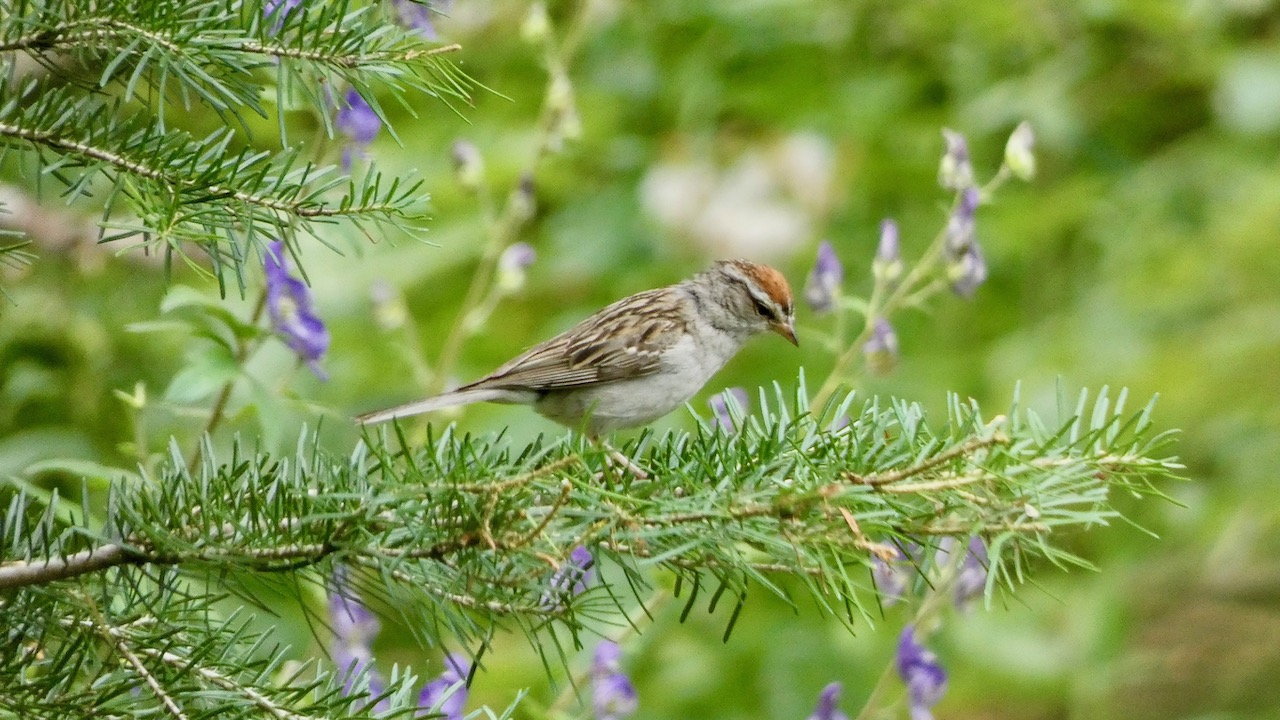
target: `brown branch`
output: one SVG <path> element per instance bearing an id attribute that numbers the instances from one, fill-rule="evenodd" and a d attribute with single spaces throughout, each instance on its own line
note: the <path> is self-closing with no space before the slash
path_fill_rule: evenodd
<path id="1" fill-rule="evenodd" d="M 171 715 L 179 720 L 188 720 L 186 715 L 173 697 L 169 695 L 154 676 L 146 667 L 141 660 L 129 647 L 124 633 L 114 632 L 114 629 L 91 600 L 86 600 L 95 618 L 96 628 L 101 635 L 106 639 L 143 680 L 162 703 L 166 709 Z"/>
<path id="2" fill-rule="evenodd" d="M 13 51 L 34 51 L 56 49 L 60 47 L 77 47 L 88 41 L 111 38 L 127 33 L 145 38 L 175 55 L 185 55 L 182 47 L 165 36 L 130 24 L 113 17 L 95 17 L 82 20 L 50 30 L 46 29 L 0 44 L 0 52 Z M 92 29 L 71 32 L 80 26 L 88 26 Z"/>
<path id="3" fill-rule="evenodd" d="M 487 493 L 498 494 L 506 490 L 523 485 L 537 478 L 581 461 L 579 455 L 569 455 L 535 470 L 501 481 L 493 483 L 482 483 L 452 486 L 451 488 L 462 492 L 475 493 Z"/>
<path id="4" fill-rule="evenodd" d="M 989 437 L 972 440 L 911 467 L 886 473 L 866 476 L 849 475 L 849 479 L 854 483 L 867 485 L 878 489 L 882 486 L 894 483 L 921 474 L 958 458 L 979 450 L 996 445 L 1008 444 L 1009 439 L 1000 432 Z"/>
<path id="5" fill-rule="evenodd" d="M 1036 522 L 1029 523 L 1007 522 L 995 524 L 982 524 L 981 531 L 985 534 L 996 534 L 1000 532 L 1009 531 L 1035 533 L 1050 532 L 1052 528 L 1048 524 Z M 910 529 L 904 529 L 904 533 L 909 534 L 953 536 L 972 532 L 975 526 L 956 523 L 950 524 L 928 525 Z"/>
<path id="6" fill-rule="evenodd" d="M 127 36 L 141 37 L 175 56 L 184 56 L 189 54 L 183 46 L 171 39 L 169 35 L 134 25 L 114 17 L 92 17 L 50 29 L 44 29 L 0 44 L 0 52 L 21 51 L 36 52 L 46 50 L 83 47 L 85 43 Z M 415 49 L 400 53 L 382 51 L 361 55 L 331 55 L 321 51 L 265 45 L 252 40 L 233 41 L 227 42 L 207 43 L 200 46 L 207 51 L 237 52 L 308 61 L 348 68 L 354 68 L 374 62 L 406 62 L 460 51 L 462 46 L 456 43 L 429 49 Z"/>
<path id="7" fill-rule="evenodd" d="M 254 688 L 241 685 L 211 668 L 198 665 L 187 658 L 168 651 L 163 651 L 156 648 L 144 647 L 139 649 L 143 654 L 185 671 L 191 672 L 210 683 L 224 690 L 240 694 L 278 720 L 321 720 L 315 717 L 291 712 Z"/>
<path id="8" fill-rule="evenodd" d="M 884 485 L 876 486 L 877 490 L 884 493 L 907 494 L 930 492 L 941 490 L 953 489 L 990 479 L 995 476 L 988 474 L 967 474 L 937 479 L 937 480 L 906 483 L 895 485 Z"/>
<path id="9" fill-rule="evenodd" d="M 102 570 L 124 564 L 141 564 L 149 561 L 146 556 L 119 545 L 106 545 L 59 558 L 53 557 L 36 561 L 15 561 L 0 565 L 0 590 L 4 590 L 31 585 L 48 583 Z"/>
<path id="10" fill-rule="evenodd" d="M 556 614 L 546 608 L 531 606 L 523 606 L 491 600 L 481 600 L 473 596 L 456 593 L 425 583 L 422 578 L 412 576 L 399 569 L 392 568 L 389 572 L 391 577 L 406 584 L 464 607 L 472 609 L 486 609 L 499 614 L 538 614 L 550 616 Z M 355 558 L 361 564 L 381 570 L 378 566 L 373 565 L 370 558 Z"/>
<path id="11" fill-rule="evenodd" d="M 309 205 L 302 202 L 287 202 L 214 184 L 205 185 L 198 181 L 176 176 L 120 154 L 82 142 L 59 136 L 53 132 L 36 130 L 11 124 L 0 123 L 0 134 L 106 163 L 137 176 L 163 183 L 174 188 L 199 190 L 209 199 L 220 197 L 230 198 L 251 205 L 304 218 L 327 218 L 376 211 L 395 210 L 395 206 L 379 203 L 362 206 L 340 207 L 336 208 L 321 204 Z"/>
<path id="12" fill-rule="evenodd" d="M 528 544 L 534 541 L 546 528 L 550 523 L 554 517 L 566 503 L 572 491 L 572 485 L 567 479 L 561 483 L 561 492 L 552 506 L 537 526 L 523 537 L 516 541 L 514 547 L 520 547 Z"/>
<path id="13" fill-rule="evenodd" d="M 255 54 L 261 54 L 276 57 L 310 61 L 318 63 L 335 65 L 347 68 L 355 68 L 371 62 L 408 62 L 427 57 L 432 57 L 461 50 L 462 46 L 456 43 L 424 50 L 420 49 L 411 50 L 403 53 L 377 52 L 364 55 L 330 55 L 320 51 L 264 45 L 251 41 L 247 41 L 228 48 Z"/>

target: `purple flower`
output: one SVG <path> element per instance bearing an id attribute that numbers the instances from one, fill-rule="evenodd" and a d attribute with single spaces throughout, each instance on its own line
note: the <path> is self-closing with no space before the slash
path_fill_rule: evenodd
<path id="1" fill-rule="evenodd" d="M 944 247 L 949 256 L 956 255 L 962 252 L 975 242 L 976 234 L 976 226 L 975 219 L 976 211 L 980 203 L 980 193 L 977 188 L 969 187 L 962 192 L 955 210 L 949 218 L 945 232 Z"/>
<path id="2" fill-rule="evenodd" d="M 373 667 L 372 643 L 380 629 L 380 622 L 360 601 L 354 591 L 347 586 L 345 573 L 340 570 L 334 574 L 333 585 L 329 593 L 329 617 L 334 633 L 331 654 L 343 683 L 343 695 L 350 695 L 356 690 L 357 682 L 362 676 L 366 679 L 368 693 L 372 696 L 380 695 L 384 690 L 385 685 L 379 673 Z"/>
<path id="3" fill-rule="evenodd" d="M 313 310 L 309 289 L 301 280 L 291 277 L 285 267 L 283 241 L 269 242 L 264 262 L 267 296 L 267 307 L 273 329 L 284 341 L 307 365 L 322 380 L 327 377 L 318 363 L 329 347 L 330 339 L 328 330 Z"/>
<path id="4" fill-rule="evenodd" d="M 621 649 L 614 641 L 602 640 L 597 647 L 591 674 L 595 720 L 620 720 L 633 714 L 638 706 L 637 694 L 630 680 L 620 671 Z"/>
<path id="5" fill-rule="evenodd" d="M 745 389 L 741 387 L 733 387 L 709 398 L 708 402 L 713 414 L 715 427 L 727 434 L 734 434 L 737 430 L 729 404 L 728 399 L 731 395 L 739 410 L 745 413 L 749 407 L 750 402 L 749 397 Z"/>
<path id="6" fill-rule="evenodd" d="M 504 294 L 510 294 L 516 292 L 522 288 L 526 279 L 526 269 L 536 261 L 537 255 L 536 251 L 529 243 L 519 242 L 508 246 L 500 256 L 497 265 L 496 286 Z"/>
<path id="7" fill-rule="evenodd" d="M 595 579 L 594 558 L 586 547 L 578 546 L 571 552 L 567 562 L 563 563 L 553 574 L 541 599 L 541 606 L 545 609 L 555 609 L 563 606 L 568 599 L 582 594 Z"/>
<path id="8" fill-rule="evenodd" d="M 471 663 L 463 654 L 451 653 L 445 656 L 445 670 L 438 678 L 424 685 L 419 696 L 417 716 L 443 716 L 445 720 L 462 720 L 468 696 L 466 681 L 471 671 Z"/>
<path id="9" fill-rule="evenodd" d="M 971 187 L 962 191 L 958 206 L 948 221 L 944 241 L 944 252 L 947 263 L 947 276 L 955 293 L 963 298 L 971 298 L 978 288 L 987 278 L 987 266 L 981 249 L 977 242 L 975 216 L 980 200 L 980 194 L 976 188 Z"/>
<path id="10" fill-rule="evenodd" d="M 882 605 L 887 607 L 897 603 L 904 598 L 914 576 L 914 569 L 907 561 L 901 550 L 895 546 L 889 546 L 893 554 L 893 558 L 886 560 L 878 554 L 872 553 L 872 566 L 871 570 L 873 581 L 880 596 Z"/>
<path id="11" fill-rule="evenodd" d="M 365 156 L 368 145 L 373 141 L 380 131 L 382 122 L 372 108 L 357 90 L 350 88 L 346 93 L 344 102 L 337 112 L 335 120 L 335 127 L 347 137 L 348 141 L 343 150 L 343 168 L 349 170 L 352 164 L 353 155 Z"/>
<path id="12" fill-rule="evenodd" d="M 869 369 L 875 374 L 886 374 L 894 367 L 898 359 L 899 348 L 896 334 L 889 322 L 883 317 L 877 317 L 873 323 L 871 335 L 863 345 L 863 352 Z"/>
<path id="13" fill-rule="evenodd" d="M 939 167 L 938 178 L 939 184 L 945 189 L 957 191 L 973 186 L 975 181 L 966 138 L 958 132 L 945 128 L 942 131 L 946 148 Z"/>
<path id="14" fill-rule="evenodd" d="M 938 662 L 936 656 L 917 642 L 913 625 L 908 625 L 901 634 L 897 649 L 896 661 L 897 672 L 907 686 L 911 720 L 932 720 L 931 708 L 940 700 L 946 689 L 946 673 Z"/>
<path id="15" fill-rule="evenodd" d="M 973 297 L 978 287 L 986 282 L 988 275 L 988 268 L 979 246 L 975 243 L 948 266 L 948 273 L 953 291 L 960 297 L 968 299 Z"/>
<path id="16" fill-rule="evenodd" d="M 395 19 L 399 24 L 409 29 L 416 30 L 428 40 L 436 40 L 438 36 L 432 19 L 433 15 L 442 11 L 437 7 L 442 7 L 447 10 L 449 4 L 448 0 L 421 0 L 417 2 L 413 0 L 390 0 L 390 8 Z"/>
<path id="17" fill-rule="evenodd" d="M 989 558 L 986 546 L 982 539 L 975 536 L 969 541 L 966 553 L 957 572 L 953 589 L 955 605 L 959 608 L 964 608 L 970 605 L 972 601 L 985 593 L 989 569 Z"/>
<path id="18" fill-rule="evenodd" d="M 818 704 L 814 712 L 807 720 L 848 720 L 848 716 L 836 708 L 840 693 L 842 688 L 840 682 L 832 682 L 824 688 L 820 695 Z"/>
<path id="19" fill-rule="evenodd" d="M 881 221 L 879 239 L 875 258 L 872 264 L 873 277 L 879 282 L 888 283 L 893 283 L 902 275 L 903 265 L 900 255 L 899 240 L 899 229 L 897 223 L 893 219 L 887 218 Z"/>
<path id="20" fill-rule="evenodd" d="M 804 298 L 816 313 L 826 313 L 834 310 L 840 295 L 840 289 L 843 279 L 843 268 L 830 242 L 825 240 L 819 246 L 815 264 L 808 277 L 804 290 Z"/>
<path id="21" fill-rule="evenodd" d="M 302 4 L 302 0 L 266 0 L 263 4 L 263 10 L 264 16 L 268 19 L 273 19 L 272 31 L 277 32 L 281 29 L 286 19 Z"/>
<path id="22" fill-rule="evenodd" d="M 535 249 L 527 243 L 518 242 L 505 249 L 499 260 L 499 268 L 503 271 L 521 271 L 529 267 L 535 262 L 537 255 Z"/>

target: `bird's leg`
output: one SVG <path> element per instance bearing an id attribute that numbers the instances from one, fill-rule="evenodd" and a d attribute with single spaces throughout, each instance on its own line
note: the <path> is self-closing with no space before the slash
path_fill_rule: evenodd
<path id="1" fill-rule="evenodd" d="M 588 436 L 592 443 L 596 444 L 606 450 L 607 454 L 606 459 L 607 464 L 612 466 L 616 463 L 638 480 L 649 480 L 649 475 L 645 470 L 637 465 L 622 453 L 611 446 L 607 441 L 595 436 Z"/>

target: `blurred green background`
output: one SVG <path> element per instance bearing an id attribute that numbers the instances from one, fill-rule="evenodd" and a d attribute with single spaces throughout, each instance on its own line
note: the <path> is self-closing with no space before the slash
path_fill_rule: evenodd
<path id="1" fill-rule="evenodd" d="M 943 125 L 966 133 L 981 180 L 995 172 L 1009 131 L 1023 118 L 1035 127 L 1040 173 L 1032 184 L 1011 182 L 977 218 L 992 277 L 971 302 L 950 298 L 895 318 L 903 358 L 893 375 L 859 381 L 859 391 L 905 397 L 941 412 L 947 390 L 978 399 L 990 414 L 1007 405 L 1019 380 L 1032 406 L 1051 411 L 1058 377 L 1069 387 L 1127 386 L 1138 403 L 1159 392 L 1158 424 L 1184 429 L 1178 448 L 1194 481 L 1165 489 L 1181 503 L 1118 501 L 1141 529 L 1122 524 L 1059 540 L 1099 566 L 1099 573 L 1042 568 L 1019 593 L 998 595 L 992 609 L 954 615 L 933 643 L 952 676 L 939 718 L 1280 718 L 1280 507 L 1273 487 L 1280 456 L 1280 8 L 1269 0 L 1017 0 L 1006 3 L 656 0 L 644 3 L 596 0 L 582 21 L 580 44 L 567 66 L 583 134 L 535 165 L 536 214 L 519 235 L 540 254 L 523 287 L 464 346 L 452 381 L 468 381 L 621 295 L 683 278 L 716 257 L 745 256 L 778 264 L 799 290 L 821 239 L 830 239 L 846 265 L 848 293 L 866 293 L 879 220 L 898 218 L 907 260 L 917 256 L 945 219 L 946 196 L 935 184 Z M 384 171 L 422 173 L 434 199 L 425 242 L 334 233 L 335 252 L 313 242 L 303 259 L 333 339 L 325 384 L 297 369 L 284 345 L 274 342 L 252 356 L 219 442 L 238 432 L 286 448 L 302 423 L 321 423 L 325 441 L 340 453 L 358 437 L 346 417 L 418 397 L 433 380 L 412 358 L 435 361 L 487 238 L 480 202 L 453 177 L 449 146 L 462 137 L 479 147 L 498 203 L 533 165 L 536 122 L 549 81 L 542 52 L 520 37 L 527 4 L 457 1 L 436 24 L 443 40 L 462 43 L 461 68 L 490 89 L 456 115 L 430 99 L 390 109 L 401 147 L 385 131 L 370 151 Z M 181 333 L 129 333 L 128 324 L 155 319 L 167 283 L 161 268 L 134 253 L 36 234 L 36 264 L 3 280 L 13 302 L 0 309 L 0 475 L 73 488 L 73 473 L 30 465 L 56 456 L 131 468 L 144 450 L 159 453 L 172 433 L 189 448 L 218 388 L 168 387 L 205 340 Z M 857 709 L 890 659 L 903 610 L 853 634 L 802 602 L 798 613 L 761 590 L 754 595 L 728 644 L 719 641 L 729 614 L 696 611 L 680 625 L 678 601 L 658 608 L 656 625 L 626 647 L 645 718 L 804 718 L 827 681 L 844 682 L 846 710 Z M 811 380 L 824 378 L 833 357 L 812 340 L 831 325 L 799 309 L 800 350 L 771 337 L 752 344 L 705 390 L 703 397 L 730 385 L 792 384 L 801 365 Z M 543 668 L 521 638 L 502 640 L 475 683 L 475 698 L 504 707 L 518 687 L 534 686 L 534 705 L 550 700 Z M 457 417 L 465 430 L 487 433 L 508 425 L 514 442 L 561 430 L 521 408 L 476 407 Z M 384 632 L 378 657 L 439 671 L 439 659 L 408 644 L 406 633 Z M 370 292 L 380 282 L 403 294 L 408 315 L 400 327 Z M 314 644 L 302 619 L 287 609 L 281 631 L 304 655 Z M 65 208 L 49 192 L 46 209 L 69 223 L 92 220 L 92 206 Z M 579 5 L 551 3 L 552 33 L 562 38 Z M 113 391 L 132 392 L 144 382 L 148 406 L 135 417 Z M 298 137 L 313 137 L 318 120 L 302 112 L 289 115 Z M 4 179 L 31 192 L 33 185 L 10 163 Z M 217 289 L 181 268 L 171 282 Z M 254 300 L 231 297 L 226 305 L 247 317 Z M 691 426 L 679 412 L 658 427 Z"/>

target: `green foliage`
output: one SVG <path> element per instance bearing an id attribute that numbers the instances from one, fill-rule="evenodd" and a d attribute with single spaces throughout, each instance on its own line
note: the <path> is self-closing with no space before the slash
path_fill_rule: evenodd
<path id="1" fill-rule="evenodd" d="M 119 697 L 117 673 L 152 684 L 154 702 L 214 708 L 249 697 L 260 712 L 271 701 L 308 713 L 307 703 L 342 703 L 325 683 L 276 687 L 266 680 L 281 658 L 278 651 L 255 663 L 266 638 L 246 639 L 233 617 L 213 622 L 217 587 L 248 596 L 244 580 L 271 573 L 287 584 L 327 585 L 336 566 L 350 567 L 359 593 L 395 607 L 424 644 L 481 650 L 498 629 L 520 629 L 547 661 L 560 640 L 548 623 L 565 624 L 574 639 L 636 611 L 623 592 L 643 604 L 655 568 L 675 574 L 691 608 L 703 587 L 727 609 L 726 636 L 751 593 L 761 589 L 795 602 L 779 579 L 794 576 L 826 612 L 850 624 L 875 615 L 878 601 L 865 573 L 873 555 L 911 540 L 933 549 L 937 537 L 982 534 L 991 545 L 991 584 L 1018 585 L 1033 557 L 1077 564 L 1080 560 L 1056 545 L 1057 532 L 1105 523 L 1117 515 L 1108 496 L 1119 489 L 1144 494 L 1181 466 L 1164 455 L 1167 435 L 1153 433 L 1149 407 L 1131 416 L 1102 392 L 1088 414 L 1083 393 L 1075 416 L 1053 424 L 1020 407 L 986 420 L 975 403 L 952 400 L 947 421 L 934 426 L 916 403 L 867 401 L 850 417 L 854 394 L 820 412 L 809 412 L 803 382 L 789 400 L 779 388 L 756 415 L 734 417 L 742 431 L 730 435 L 705 424 L 696 431 L 641 437 L 627 452 L 652 475 L 642 481 L 609 461 L 607 452 L 575 439 L 513 448 L 499 438 L 463 437 L 450 430 L 421 448 L 395 449 L 397 434 L 385 432 L 344 457 L 332 456 L 304 434 L 292 458 L 235 450 L 223 461 L 207 449 L 199 468 L 189 472 L 177 448 L 159 475 L 115 482 L 99 525 L 87 504 L 77 513 L 55 497 L 43 505 L 22 493 L 12 498 L 0 529 L 4 542 L 0 580 L 14 672 L 0 674 L 0 693 L 17 713 L 42 694 L 58 695 L 82 712 L 109 713 Z M 549 591 L 555 567 L 580 545 L 609 560 L 609 581 L 577 598 L 562 597 Z M 133 666 L 70 674 L 58 672 L 95 633 Z"/>
<path id="2" fill-rule="evenodd" d="M 484 596 L 523 611 L 493 616 L 415 589 L 394 574 L 440 583 L 501 576 L 507 568 L 484 544 L 459 551 L 460 565 L 377 558 L 353 578 L 390 626 L 377 647 L 378 664 L 435 662 L 429 639 L 483 641 L 477 701 L 505 706 L 518 686 L 533 688 L 522 716 L 566 718 L 575 694 L 545 699 L 546 673 L 522 641 L 490 627 L 530 633 L 557 681 L 576 641 L 644 629 L 628 650 L 646 717 L 804 717 L 825 681 L 844 681 L 846 710 L 874 697 L 883 715 L 899 710 L 874 679 L 892 653 L 892 629 L 919 606 L 878 607 L 842 507 L 873 547 L 946 514 L 946 528 L 991 539 L 1000 568 L 985 611 L 955 617 L 936 638 L 953 687 L 937 714 L 1270 717 L 1274 710 L 1277 538 L 1273 469 L 1280 460 L 1274 228 L 1279 221 L 1273 3 L 913 4 L 827 0 L 749 4 L 670 0 L 640 5 L 550 2 L 545 38 L 526 37 L 524 5 L 456 2 L 440 33 L 465 45 L 466 72 L 505 96 L 480 94 L 464 119 L 444 107 L 470 105 L 469 85 L 440 47 L 388 21 L 389 3 L 308 3 L 306 12 L 270 20 L 259 2 L 0 2 L 0 98 L 0 175 L 64 217 L 90 216 L 91 240 L 70 246 L 39 216 L 22 251 L 0 237 L 0 428 L 0 498 L 27 508 L 5 528 L 47 528 L 48 538 L 21 547 L 7 534 L 0 563 L 119 544 L 104 528 L 120 502 L 156 532 L 131 548 L 180 553 L 180 565 L 127 565 L 1 594 L 0 628 L 18 613 L 37 621 L 5 636 L 0 676 L 39 668 L 41 685 L 13 686 L 17 715 L 78 717 L 96 688 L 161 714 L 167 711 L 102 633 L 82 623 L 83 641 L 25 643 L 63 614 L 95 622 L 82 598 L 96 598 L 107 624 L 135 632 L 130 647 L 163 647 L 164 633 L 133 622 L 169 608 L 192 656 L 283 663 L 313 658 L 328 635 L 315 608 L 338 552 L 297 571 L 263 561 L 227 539 L 182 536 L 201 515 L 158 517 L 164 507 L 231 515 L 316 517 L 309 476 L 325 477 L 324 509 L 362 528 L 365 499 L 414 529 L 343 538 L 343 551 L 449 538 L 449 527 L 420 528 L 408 509 L 430 514 L 418 491 L 463 502 L 454 518 L 483 528 L 485 498 L 445 482 L 449 470 L 476 484 L 514 479 L 576 455 L 584 462 L 523 481 L 520 508 L 500 498 L 491 512 L 527 536 L 569 480 L 573 491 L 536 543 L 545 557 L 512 553 L 522 576 Z M 679 278 L 713 255 L 745 252 L 696 235 L 780 204 L 804 208 L 805 227 L 773 260 L 798 286 L 822 237 L 846 260 L 846 314 L 834 322 L 799 309 L 802 350 L 752 345 L 706 391 L 809 373 L 822 398 L 842 379 L 861 391 L 851 406 L 865 427 L 916 423 L 906 397 L 929 409 L 923 446 L 831 428 L 835 407 L 810 425 L 775 394 L 733 439 L 670 418 L 625 449 L 670 474 L 645 485 L 607 468 L 601 451 L 564 439 L 523 409 L 474 408 L 447 433 L 407 423 L 400 438 L 373 437 L 353 472 L 351 415 L 472 378 L 619 296 Z M 924 257 L 947 209 L 931 200 L 942 125 L 966 132 L 976 166 L 989 169 L 1011 127 L 1026 118 L 1036 130 L 1039 177 L 984 204 L 977 223 L 992 277 L 971 303 L 876 293 L 867 266 L 882 216 L 900 220 L 905 258 Z M 1065 412 L 1037 426 L 1024 411 L 966 426 L 970 403 L 940 402 L 947 388 L 988 408 L 1007 406 L 1013 377 L 1025 380 L 1018 406 L 1051 409 L 1057 376 L 1073 386 L 1127 385 L 1138 398 L 1161 392 L 1161 425 L 1190 428 L 1179 449 L 1198 483 L 1159 485 L 1176 503 L 1135 503 L 1168 465 L 1116 476 L 1094 449 L 1092 402 L 1056 398 Z M 325 386 L 301 372 L 255 310 L 259 243 L 283 234 L 334 337 Z M 669 225 L 650 208 L 644 188 L 667 167 L 694 167 L 720 192 L 745 185 L 801 135 L 825 141 L 830 177 L 799 192 L 778 165 L 767 166 L 774 191 L 698 224 Z M 351 179 L 335 168 L 333 97 L 354 86 L 395 132 L 383 134 Z M 553 618 L 541 610 L 543 584 L 576 540 L 603 542 L 605 580 Z M 877 490 L 846 481 L 832 499 L 812 497 L 829 473 L 889 474 L 965 441 L 966 428 L 999 430 L 1019 444 L 988 446 Z M 890 308 L 902 355 L 890 377 L 861 374 L 860 311 Z M 529 241 L 541 256 L 520 292 L 500 297 L 487 279 L 503 247 Z M 152 672 L 213 715 L 227 690 L 158 662 Z M 713 515 L 669 532 L 620 524 L 612 507 Z M 286 693 L 293 668 L 244 684 L 321 717 L 349 710 Z M 457 137 L 471 138 L 485 162 L 480 187 L 457 182 L 445 155 Z M 1101 436 L 1118 459 L 1166 454 L 1149 427 L 1138 446 Z M 212 632 L 229 617 L 247 623 L 244 637 L 277 626 L 258 649 Z M 426 187 L 432 192 L 431 245 L 367 242 L 423 230 Z M 795 502 L 802 516 L 725 517 L 727 509 Z M 871 456 L 834 457 L 836 438 L 855 439 Z M 278 529 L 260 529 L 253 550 L 287 546 Z M 1033 521 L 1057 530 L 1007 533 L 1000 523 Z M 610 548 L 642 531 L 652 543 L 628 552 Z M 935 600 L 946 592 L 926 575 L 915 586 Z M 325 430 L 288 449 L 319 414 Z M 1048 561 L 1103 570 L 1060 575 Z M 72 695 L 46 694 L 55 671 Z M 1134 524 L 1090 532 L 1119 513 Z M 752 441 L 769 457 L 738 462 Z M 1023 580 L 1038 587 L 1010 596 L 1001 589 Z M 924 495 L 888 490 L 942 482 Z M 832 615 L 860 632 L 831 633 Z M 806 491 L 777 485 L 803 475 Z M 1065 465 L 1036 466 L 1041 451 Z M 393 300 L 368 300 L 382 283 Z M 681 462 L 686 447 L 706 465 Z"/>
<path id="3" fill-rule="evenodd" d="M 263 3 L 201 2 L 22 2 L 1 4 L 0 51 L 7 51 L 0 67 L 6 77 L 16 74 L 17 50 L 30 53 L 56 76 L 71 73 L 61 86 L 46 78 L 0 83 L 0 146 L 35 177 L 56 177 L 68 198 L 101 193 L 103 218 L 109 218 L 103 242 L 141 236 L 140 245 L 170 261 L 176 255 L 202 273 L 206 255 L 225 295 L 229 269 L 241 294 L 245 289 L 244 267 L 263 238 L 316 235 L 316 226 L 344 220 L 366 233 L 422 216 L 426 199 L 420 184 L 401 175 L 390 179 L 371 167 L 357 180 L 334 167 L 313 163 L 286 139 L 283 110 L 301 100 L 321 117 L 327 133 L 334 132 L 329 117 L 337 102 L 329 89 L 350 86 L 372 99 L 375 86 L 401 100 L 408 91 L 464 100 L 469 82 L 418 37 L 385 20 L 374 7 L 335 2 L 265 17 Z M 271 152 L 251 142 L 251 116 L 270 117 L 263 99 L 274 93 L 283 149 Z M 214 111 L 225 124 L 202 136 L 174 127 L 168 116 L 203 111 Z M 121 221 L 126 209 L 137 221 Z M 204 252 L 194 257 L 189 244 Z"/>
<path id="4" fill-rule="evenodd" d="M 197 593 L 176 571 L 157 569 L 151 573 L 114 573 L 99 582 L 70 583 L 6 596 L 0 602 L 6 621 L 6 651 L 0 661 L 0 675 L 6 678 L 0 713 L 7 717 L 38 718 L 95 717 L 134 717 L 151 712 L 182 718 L 370 718 L 369 703 L 381 699 L 391 710 L 416 707 L 415 677 L 402 673 L 379 698 L 343 693 L 344 677 L 315 663 L 285 668 L 288 651 L 268 636 L 250 629 L 241 613 L 221 617 L 215 594 Z"/>

